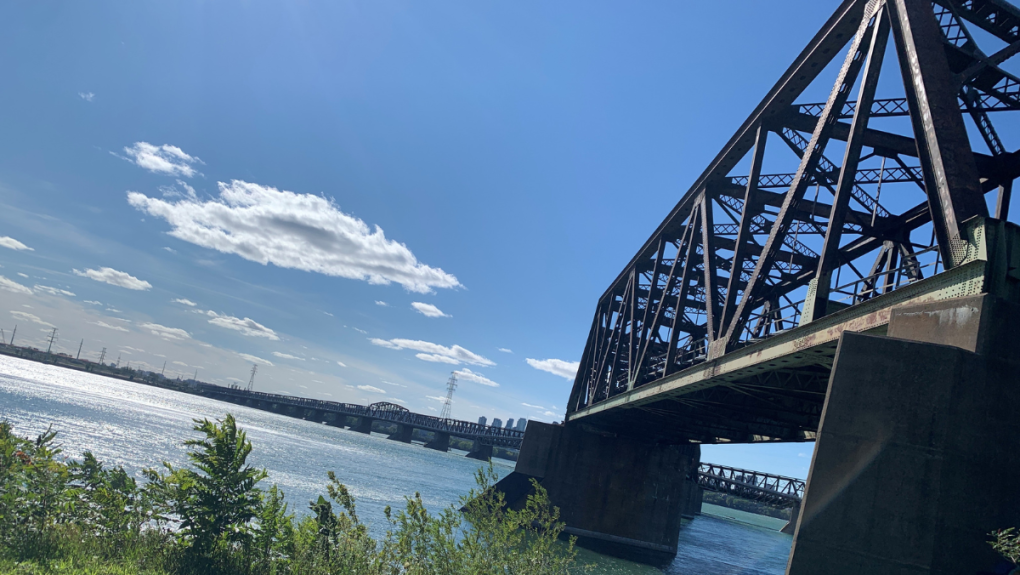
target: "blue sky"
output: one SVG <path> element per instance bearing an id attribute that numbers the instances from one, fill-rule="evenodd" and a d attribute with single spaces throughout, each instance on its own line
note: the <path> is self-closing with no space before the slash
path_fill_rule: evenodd
<path id="1" fill-rule="evenodd" d="M 352 402 L 397 401 L 416 411 L 436 411 L 451 370 L 462 371 L 453 416 L 560 420 L 598 297 L 838 4 L 834 1 L 688 3 L 672 1 L 623 2 L 149 1 L 9 3 L 0 8 L 0 127 L 0 270 L 8 289 L 0 291 L 0 328 L 18 327 L 19 343 L 40 345 L 51 325 L 59 328 L 59 348 L 94 359 L 105 346 L 109 358 L 147 367 L 224 384 L 246 381 L 253 361 L 260 365 L 256 389 Z M 805 477 L 811 444 L 705 447 L 703 459 Z"/>

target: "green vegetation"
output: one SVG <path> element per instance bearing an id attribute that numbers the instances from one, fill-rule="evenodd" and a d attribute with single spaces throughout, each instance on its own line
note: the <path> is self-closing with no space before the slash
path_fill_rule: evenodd
<path id="1" fill-rule="evenodd" d="M 999 553 L 1015 565 L 1020 564 L 1020 534 L 1014 527 L 994 532 L 990 534 L 994 539 L 991 543 L 992 547 Z"/>
<path id="2" fill-rule="evenodd" d="M 281 575 L 285 574 L 418 575 L 560 575 L 585 570 L 575 564 L 574 546 L 556 541 L 564 528 L 540 484 L 520 510 L 508 509 L 501 493 L 490 489 L 497 477 L 491 467 L 477 472 L 478 488 L 463 498 L 463 513 L 452 506 L 436 514 L 428 512 L 419 494 L 406 498 L 405 508 L 397 513 L 385 509 L 391 527 L 381 541 L 374 540 L 358 517 L 353 496 L 331 471 L 325 494 L 309 504 L 309 513 L 295 517 L 277 486 L 259 487 L 267 472 L 245 464 L 253 447 L 230 414 L 221 421 L 196 420 L 195 429 L 205 437 L 186 441 L 191 467 L 145 470 L 145 483 L 140 485 L 121 468 L 107 469 L 88 451 L 80 461 L 67 461 L 54 443 L 56 432 L 48 431 L 33 440 L 16 436 L 9 422 L 0 422 L 0 574 L 20 574 Z"/>
<path id="3" fill-rule="evenodd" d="M 703 502 L 724 507 L 786 520 L 791 520 L 791 508 L 781 508 L 761 502 L 716 492 L 705 491 L 703 494 Z"/>

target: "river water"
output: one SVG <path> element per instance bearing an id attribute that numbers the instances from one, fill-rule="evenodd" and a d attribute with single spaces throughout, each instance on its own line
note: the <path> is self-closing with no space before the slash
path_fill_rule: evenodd
<path id="1" fill-rule="evenodd" d="M 20 436 L 34 436 L 52 425 L 66 454 L 75 457 L 89 449 L 106 465 L 120 465 L 137 475 L 142 468 L 160 466 L 164 460 L 179 466 L 187 463 L 182 441 L 194 436 L 192 418 L 219 418 L 229 411 L 246 431 L 254 446 L 249 462 L 270 472 L 268 481 L 279 485 L 295 511 L 305 512 L 309 501 L 325 493 L 326 473 L 331 469 L 355 496 L 359 516 L 379 538 L 388 527 L 382 511 L 388 505 L 400 510 L 405 496 L 419 491 L 429 509 L 435 511 L 455 503 L 474 485 L 473 474 L 483 464 L 455 450 L 443 453 L 388 440 L 379 435 L 366 435 L 195 396 L 12 358 L 0 355 L 0 419 L 10 420 Z M 667 574 L 758 575 L 782 575 L 791 545 L 791 537 L 777 532 L 783 521 L 705 504 L 702 514 L 681 530 L 679 557 L 663 572 Z M 596 565 L 593 573 L 605 575 L 658 574 L 660 570 L 580 550 L 579 560 Z M 494 458 L 494 466 L 501 477 L 511 472 L 513 463 Z"/>

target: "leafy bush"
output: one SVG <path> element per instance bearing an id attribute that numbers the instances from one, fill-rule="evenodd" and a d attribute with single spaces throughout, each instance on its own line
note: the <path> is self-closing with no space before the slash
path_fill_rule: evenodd
<path id="1" fill-rule="evenodd" d="M 288 509 L 283 493 L 275 485 L 263 490 L 259 485 L 267 473 L 246 464 L 253 446 L 229 414 L 222 421 L 196 420 L 194 429 L 205 438 L 185 441 L 191 466 L 179 469 L 165 462 L 162 470 L 144 470 L 147 483 L 141 487 L 121 468 L 107 469 L 88 451 L 80 461 L 63 462 L 51 429 L 34 440 L 17 437 L 8 422 L 0 422 L 0 572 L 108 573 L 281 575 L 285 574 L 420 575 L 559 575 L 578 572 L 572 540 L 566 544 L 557 541 L 564 527 L 541 485 L 533 482 L 534 491 L 521 509 L 509 509 L 501 493 L 492 488 L 497 478 L 491 466 L 476 473 L 478 487 L 463 498 L 463 513 L 452 506 L 432 515 L 418 493 L 406 499 L 403 511 L 385 510 L 391 527 L 382 541 L 375 541 L 358 517 L 354 497 L 331 471 L 325 494 L 309 504 L 309 513 L 297 519 Z"/>
<path id="2" fill-rule="evenodd" d="M 1020 564 L 1020 535 L 1015 528 L 1009 528 L 991 533 L 995 540 L 991 542 L 992 547 L 1003 556 L 1015 564 Z"/>

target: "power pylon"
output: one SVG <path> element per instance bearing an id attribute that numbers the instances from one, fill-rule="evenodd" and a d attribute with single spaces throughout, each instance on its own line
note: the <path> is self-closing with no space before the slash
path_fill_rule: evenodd
<path id="1" fill-rule="evenodd" d="M 79 349 L 76 356 L 76 360 L 79 359 L 80 359 L 80 355 L 84 340 L 82 339 L 80 343 Z"/>
<path id="2" fill-rule="evenodd" d="M 101 355 L 98 363 L 101 365 L 104 365 L 105 358 L 106 352 L 106 347 L 102 348 Z"/>
<path id="3" fill-rule="evenodd" d="M 457 387 L 457 381 L 456 372 L 452 372 L 447 384 L 447 395 L 441 412 L 440 419 L 451 419 L 452 399 L 454 392 Z"/>
<path id="4" fill-rule="evenodd" d="M 247 388 L 249 392 L 253 390 L 253 385 L 256 373 L 257 373 L 257 364 L 253 364 L 250 377 Z"/>
<path id="5" fill-rule="evenodd" d="M 54 327 L 50 335 L 49 339 L 49 343 L 47 351 L 47 355 L 51 353 L 53 343 L 57 338 L 57 328 Z"/>

